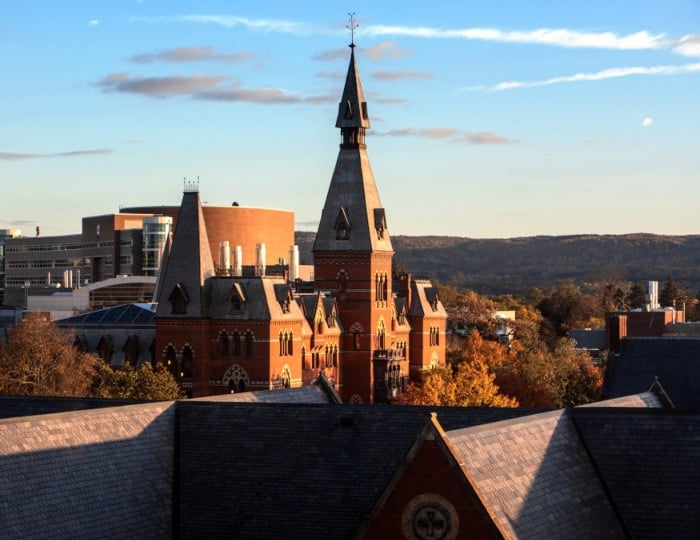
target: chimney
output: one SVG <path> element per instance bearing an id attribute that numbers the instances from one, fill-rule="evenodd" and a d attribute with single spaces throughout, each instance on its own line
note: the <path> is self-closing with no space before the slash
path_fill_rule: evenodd
<path id="1" fill-rule="evenodd" d="M 219 267 L 227 276 L 230 272 L 231 268 L 231 251 L 229 241 L 224 240 L 220 242 L 219 251 Z"/>
<path id="2" fill-rule="evenodd" d="M 256 244 L 256 261 L 255 272 L 256 276 L 264 276 L 266 267 L 266 247 L 265 243 Z"/>
<path id="3" fill-rule="evenodd" d="M 239 245 L 234 247 L 233 256 L 233 264 L 232 275 L 237 277 L 242 276 L 242 247 Z"/>
<path id="4" fill-rule="evenodd" d="M 288 268 L 289 275 L 288 277 L 289 281 L 296 281 L 299 277 L 299 249 L 297 245 L 291 245 L 289 248 L 289 270 Z"/>
<path id="5" fill-rule="evenodd" d="M 648 301 L 650 310 L 654 310 L 659 309 L 659 300 L 658 285 L 658 281 L 648 281 Z"/>

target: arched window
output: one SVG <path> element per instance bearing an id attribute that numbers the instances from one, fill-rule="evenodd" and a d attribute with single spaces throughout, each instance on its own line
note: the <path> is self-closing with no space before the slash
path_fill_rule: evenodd
<path id="1" fill-rule="evenodd" d="M 112 341 L 111 336 L 105 334 L 100 340 L 97 347 L 97 351 L 102 360 L 109 365 L 111 361 L 113 350 L 113 345 Z"/>
<path id="2" fill-rule="evenodd" d="M 127 340 L 123 348 L 125 361 L 125 364 L 128 364 L 132 366 L 136 366 L 139 349 L 138 337 L 135 335 L 131 335 Z"/>
<path id="3" fill-rule="evenodd" d="M 165 352 L 163 356 L 165 361 L 165 365 L 167 369 L 173 376 L 177 376 L 178 371 L 178 367 L 177 354 L 174 347 L 172 345 L 168 345 Z"/>
<path id="4" fill-rule="evenodd" d="M 254 337 L 253 333 L 249 330 L 248 330 L 245 335 L 245 354 L 248 358 L 253 356 L 253 351 Z"/>
<path id="5" fill-rule="evenodd" d="M 385 345 L 386 336 L 385 329 L 385 325 L 383 320 L 379 320 L 377 327 L 377 338 L 376 343 L 377 349 L 381 350 L 385 350 L 386 346 Z"/>
<path id="6" fill-rule="evenodd" d="M 308 369 L 308 367 L 306 364 L 306 352 L 305 347 L 302 346 L 301 353 L 301 362 L 302 370 Z"/>
<path id="7" fill-rule="evenodd" d="M 236 331 L 233 334 L 233 354 L 238 357 L 243 355 L 242 354 L 241 341 L 241 337 L 240 332 Z"/>
<path id="8" fill-rule="evenodd" d="M 228 356 L 230 351 L 229 350 L 229 337 L 226 331 L 221 331 L 220 335 L 221 351 L 222 356 Z"/>
<path id="9" fill-rule="evenodd" d="M 193 364 L 194 354 L 190 346 L 185 346 L 182 353 L 182 359 L 180 369 L 180 376 L 184 378 L 192 378 L 193 374 Z"/>

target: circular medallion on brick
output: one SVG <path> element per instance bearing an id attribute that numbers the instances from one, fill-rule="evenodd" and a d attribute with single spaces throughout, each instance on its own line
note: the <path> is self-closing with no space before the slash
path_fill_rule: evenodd
<path id="1" fill-rule="evenodd" d="M 405 508 L 402 515 L 402 528 L 405 538 L 413 540 L 452 540 L 457 537 L 459 526 L 459 518 L 453 505 L 447 499 L 436 494 L 426 493 L 414 497 Z"/>

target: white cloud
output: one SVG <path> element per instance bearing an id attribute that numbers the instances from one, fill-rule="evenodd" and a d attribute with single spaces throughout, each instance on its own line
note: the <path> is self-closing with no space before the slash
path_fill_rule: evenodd
<path id="1" fill-rule="evenodd" d="M 650 127 L 653 123 L 653 119 L 650 117 L 645 117 L 642 122 L 642 126 L 645 127 Z"/>
<path id="2" fill-rule="evenodd" d="M 700 56 L 700 34 L 696 34 L 692 35 L 686 35 L 672 42 L 672 46 L 675 52 L 685 56 Z"/>
<path id="3" fill-rule="evenodd" d="M 90 27 L 95 27 L 99 26 L 100 22 L 98 19 L 92 19 L 88 23 Z"/>
<path id="4" fill-rule="evenodd" d="M 410 27 L 376 25 L 365 28 L 364 33 L 371 36 L 403 36 L 432 39 L 458 39 L 546 45 L 573 48 L 597 48 L 626 50 L 657 49 L 664 47 L 664 34 L 653 35 L 645 31 L 621 36 L 611 32 L 592 33 L 565 29 L 551 29 L 547 28 L 524 31 L 505 31 L 494 28 L 474 28 L 449 30 L 425 27 Z"/>
<path id="5" fill-rule="evenodd" d="M 568 76 L 560 76 L 538 81 L 505 81 L 491 87 L 476 87 L 468 88 L 468 90 L 475 91 L 479 90 L 500 91 L 521 88 L 537 87 L 565 83 L 587 81 L 595 81 L 614 78 L 619 78 L 634 75 L 673 75 L 700 72 L 700 63 L 692 64 L 654 66 L 650 67 L 639 66 L 635 67 L 617 67 L 591 73 L 580 73 Z"/>
<path id="6" fill-rule="evenodd" d="M 158 17 L 153 18 L 143 17 L 132 18 L 133 21 L 150 22 L 186 22 L 204 24 L 212 24 L 222 26 L 229 28 L 242 27 L 252 30 L 267 32 L 275 32 L 302 35 L 309 35 L 312 29 L 308 24 L 292 21 L 269 19 L 253 19 L 245 17 L 225 15 L 178 15 L 180 16 Z"/>

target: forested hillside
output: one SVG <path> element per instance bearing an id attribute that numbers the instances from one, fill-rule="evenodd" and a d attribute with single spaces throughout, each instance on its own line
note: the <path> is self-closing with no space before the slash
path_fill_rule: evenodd
<path id="1" fill-rule="evenodd" d="M 483 294 L 501 294 L 526 291 L 534 286 L 547 287 L 568 281 L 580 284 L 620 279 L 642 284 L 650 280 L 664 281 L 669 275 L 681 287 L 694 291 L 700 289 L 700 235 L 684 236 L 670 236 L 647 234 L 617 235 L 540 236 L 505 239 L 474 239 L 459 237 L 419 236 L 392 236 L 396 264 L 413 274 L 471 289 Z M 311 253 L 315 232 L 296 232 L 296 240 L 300 249 L 302 264 L 311 264 L 313 260 Z"/>

